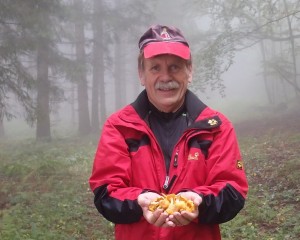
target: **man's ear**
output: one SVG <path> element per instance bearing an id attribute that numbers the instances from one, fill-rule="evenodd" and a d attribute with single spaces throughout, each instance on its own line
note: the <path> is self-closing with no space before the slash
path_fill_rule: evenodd
<path id="1" fill-rule="evenodd" d="M 192 81 L 193 71 L 192 66 L 189 66 L 188 69 L 189 73 L 188 71 L 188 83 L 191 83 Z"/>
<path id="2" fill-rule="evenodd" d="M 144 86 L 145 84 L 145 77 L 143 71 L 139 69 L 138 74 L 139 72 L 139 77 L 141 85 Z"/>

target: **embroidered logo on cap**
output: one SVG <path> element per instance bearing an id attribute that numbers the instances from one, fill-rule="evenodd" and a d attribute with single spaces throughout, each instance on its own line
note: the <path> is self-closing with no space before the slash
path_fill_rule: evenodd
<path id="1" fill-rule="evenodd" d="M 160 36 L 164 39 L 162 40 L 167 40 L 171 39 L 170 35 L 168 34 L 170 33 L 168 33 L 166 28 L 163 28 L 161 33 Z"/>
<path id="2" fill-rule="evenodd" d="M 218 121 L 214 119 L 209 119 L 208 122 L 209 125 L 212 126 L 219 124 L 218 123 Z"/>

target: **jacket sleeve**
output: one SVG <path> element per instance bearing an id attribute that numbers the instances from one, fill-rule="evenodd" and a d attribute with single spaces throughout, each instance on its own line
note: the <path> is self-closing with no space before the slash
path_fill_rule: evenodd
<path id="1" fill-rule="evenodd" d="M 230 220 L 236 216 L 243 207 L 248 189 L 248 185 L 242 160 L 235 133 L 232 125 L 224 116 L 219 131 L 216 132 L 213 138 L 212 143 L 208 151 L 206 162 L 207 167 L 206 178 L 206 183 L 202 186 L 196 187 L 193 191 L 197 192 L 203 197 L 203 201 L 199 208 L 199 222 L 212 224 L 217 223 L 222 223 Z"/>
<path id="2" fill-rule="evenodd" d="M 92 173 L 89 180 L 90 186 L 95 195 L 94 202 L 97 209 L 106 219 L 114 223 L 130 223 L 138 221 L 142 215 L 142 210 L 137 201 L 137 197 L 142 191 L 142 189 L 131 187 L 130 188 L 131 165 L 131 160 L 128 152 L 128 148 L 124 138 L 121 133 L 109 119 L 104 126 L 95 156 Z"/>

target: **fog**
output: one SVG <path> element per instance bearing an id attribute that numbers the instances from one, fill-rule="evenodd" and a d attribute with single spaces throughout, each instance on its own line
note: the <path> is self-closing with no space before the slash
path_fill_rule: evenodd
<path id="1" fill-rule="evenodd" d="M 103 124 L 110 115 L 134 101 L 143 88 L 139 81 L 137 59 L 139 54 L 138 43 L 140 37 L 153 23 L 178 27 L 187 39 L 192 53 L 193 79 L 189 87 L 206 105 L 226 115 L 232 122 L 238 139 L 243 165 L 237 158 L 237 169 L 245 168 L 250 189 L 244 209 L 233 219 L 220 225 L 222 240 L 241 239 L 300 239 L 300 215 L 294 212 L 299 210 L 300 124 L 300 0 L 243 0 L 150 0 L 0 0 L 0 229 L 0 239 L 114 239 L 114 224 L 103 218 L 94 206 L 94 195 L 88 183 Z M 202 166 L 211 165 L 211 153 L 230 149 L 215 144 L 212 152 L 207 148 L 205 163 L 190 161 L 190 165 Z M 215 130 L 213 137 L 220 138 L 219 131 Z M 222 210 L 221 221 L 227 218 Z M 187 168 L 180 165 L 177 172 Z M 204 140 L 203 147 L 211 146 Z M 219 156 L 215 166 L 220 167 Z M 224 172 L 219 177 L 230 176 Z M 240 185 L 235 183 L 229 189 Z M 117 142 L 114 147 L 124 144 Z M 113 145 L 115 138 L 109 140 Z M 132 168 L 126 168 L 128 174 Z M 179 181 L 185 177 L 180 175 Z"/>
<path id="2" fill-rule="evenodd" d="M 239 53 L 238 53 L 234 60 L 233 64 L 228 71 L 222 75 L 225 87 L 225 96 L 223 97 L 216 92 L 209 94 L 205 94 L 206 99 L 204 101 L 209 105 L 223 112 L 234 119 L 232 120 L 240 120 L 247 112 L 252 111 L 255 106 L 263 106 L 268 105 L 268 100 L 265 92 L 265 88 L 262 77 L 259 73 L 261 60 L 255 49 L 249 49 Z M 249 113 L 245 116 L 249 117 Z M 250 110 L 247 108 L 252 107 Z"/>
<path id="3" fill-rule="evenodd" d="M 253 0 L 249 3 L 258 13 L 244 6 L 232 5 L 229 1 L 222 6 L 205 1 L 155 1 L 144 3 L 133 1 L 122 1 L 122 4 L 112 1 L 104 1 L 98 5 L 92 1 L 74 1 L 83 4 L 82 13 L 74 2 L 65 0 L 51 7 L 67 6 L 67 10 L 77 12 L 77 18 L 61 17 L 40 5 L 41 10 L 53 21 L 52 26 L 40 24 L 34 27 L 46 28 L 49 34 L 60 34 L 59 39 L 54 35 L 48 40 L 34 32 L 33 26 L 21 25 L 22 21 L 35 22 L 39 16 L 19 16 L 20 9 L 15 5 L 7 6 L 11 15 L 7 15 L 1 12 L 1 48 L 6 49 L 7 55 L 2 57 L 3 66 L 1 84 L 1 107 L 2 131 L 7 136 L 19 135 L 47 137 L 58 134 L 87 134 L 93 129 L 98 129 L 110 114 L 133 101 L 141 90 L 137 73 L 138 39 L 149 26 L 156 23 L 175 26 L 182 30 L 189 42 L 192 51 L 194 70 L 193 84 L 189 87 L 208 105 L 223 112 L 236 122 L 261 114 L 261 108 L 270 111 L 280 104 L 293 108 L 299 101 L 299 50 L 299 28 L 299 7 L 296 1 L 289 1 L 290 8 L 280 12 L 281 4 L 274 4 L 272 11 L 262 13 Z M 47 41 L 52 43 L 48 55 L 46 73 L 42 70 L 40 62 L 35 62 L 41 45 L 47 48 Z M 97 22 L 83 21 L 85 15 L 94 14 Z M 17 44 L 20 40 L 29 44 L 17 48 L 9 43 L 13 40 Z M 13 56 L 18 56 L 22 69 L 15 67 Z M 39 83 L 49 81 L 51 88 L 39 88 Z M 43 121 L 38 115 L 42 113 L 49 117 L 49 123 Z M 24 11 L 30 12 L 30 2 L 24 2 L 24 6 L 28 4 Z M 15 35 L 10 39 L 2 34 L 10 32 Z M 38 97 L 44 93 L 49 96 L 47 100 Z M 25 33 L 31 32 L 37 35 L 28 37 Z M 6 74 L 6 70 L 11 71 L 11 75 Z M 48 106 L 50 112 L 42 106 Z M 249 17 L 243 19 L 243 14 Z M 12 88 L 12 83 L 17 86 Z M 96 87 L 98 92 L 93 92 Z M 48 133 L 43 128 L 48 128 Z"/>

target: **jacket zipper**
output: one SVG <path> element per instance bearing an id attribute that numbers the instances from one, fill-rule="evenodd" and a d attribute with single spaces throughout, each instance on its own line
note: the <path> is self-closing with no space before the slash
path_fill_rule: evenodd
<path id="1" fill-rule="evenodd" d="M 171 188 L 173 184 L 177 177 L 177 175 L 174 175 L 170 181 L 170 179 L 169 175 L 166 175 L 165 180 L 163 185 L 163 189 L 167 191 Z M 174 158 L 173 167 L 177 168 L 178 164 L 178 159 L 179 151 L 177 148 Z"/>
<path id="2" fill-rule="evenodd" d="M 167 175 L 164 182 L 163 187 L 163 189 L 167 190 L 166 189 L 168 188 L 169 184 L 169 176 Z"/>
<path id="3" fill-rule="evenodd" d="M 169 176 L 166 176 L 165 181 L 163 187 L 163 189 L 167 192 L 169 191 L 177 177 L 177 175 L 174 175 L 170 181 L 169 180 Z"/>

